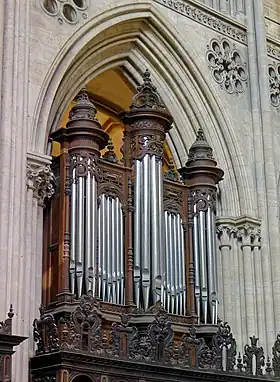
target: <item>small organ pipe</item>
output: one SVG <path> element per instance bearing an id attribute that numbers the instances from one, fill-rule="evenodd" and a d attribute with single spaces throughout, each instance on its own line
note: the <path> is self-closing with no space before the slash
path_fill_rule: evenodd
<path id="1" fill-rule="evenodd" d="M 160 268 L 159 237 L 159 226 L 160 222 L 159 211 L 159 190 L 158 186 L 159 180 L 159 175 L 157 169 L 157 165 L 155 155 L 148 159 L 150 163 L 150 169 L 151 189 L 151 206 L 152 224 L 151 228 L 152 236 L 152 245 L 151 250 L 152 256 L 152 285 L 153 303 L 155 304 L 161 297 L 161 272 Z"/>
<path id="2" fill-rule="evenodd" d="M 164 301 L 164 282 L 166 274 L 166 271 L 165 266 L 166 262 L 162 259 L 165 259 L 165 250 L 164 239 L 166 235 L 165 234 L 164 214 L 163 201 L 163 183 L 162 166 L 162 162 L 161 160 L 157 162 L 158 176 L 158 183 L 159 187 L 158 200 L 159 205 L 158 209 L 159 217 L 159 256 L 162 260 L 160 262 L 160 274 L 162 279 L 161 280 L 161 301 Z"/>
<path id="3" fill-rule="evenodd" d="M 206 213 L 206 224 L 207 230 L 206 228 L 207 240 L 207 261 L 208 279 L 209 297 L 210 309 L 210 313 L 212 322 L 212 324 L 214 319 L 215 313 L 215 301 L 213 301 L 213 298 L 216 291 L 215 290 L 214 281 L 213 266 L 214 268 L 213 259 L 213 255 L 212 234 L 212 212 L 210 208 L 211 207 L 209 207 Z"/>
<path id="4" fill-rule="evenodd" d="M 113 281 L 114 293 L 113 303 L 120 303 L 120 261 L 121 257 L 120 248 L 120 229 L 119 208 L 119 201 L 117 198 L 115 201 L 115 219 L 113 227 L 115 227 L 113 229 L 115 232 L 115 256 L 113 257 L 114 261 L 115 259 L 114 264 Z"/>
<path id="5" fill-rule="evenodd" d="M 95 295 L 96 289 L 96 283 L 97 255 L 97 192 L 96 188 L 97 188 L 95 176 L 92 176 L 91 181 L 92 192 L 91 197 L 91 214 L 92 224 L 91 229 L 92 233 L 91 238 L 91 263 L 92 271 L 91 269 L 92 275 L 92 287 L 93 295 Z"/>
<path id="6" fill-rule="evenodd" d="M 184 247 L 185 249 L 184 240 L 184 232 L 181 219 L 180 220 L 180 224 L 181 242 L 181 246 L 182 264 L 181 280 L 182 286 L 182 306 L 181 304 L 182 308 L 182 315 L 185 315 L 186 297 L 186 287 L 185 268 L 185 254 Z"/>
<path id="7" fill-rule="evenodd" d="M 85 250 L 84 252 L 85 256 L 84 260 L 85 266 L 85 276 L 86 292 L 92 289 L 92 277 L 93 279 L 92 270 L 93 267 L 92 262 L 92 258 L 91 254 L 92 254 L 91 244 L 92 226 L 91 224 L 92 220 L 91 215 L 92 217 L 92 210 L 91 205 L 92 201 L 91 196 L 92 187 L 91 180 L 91 176 L 89 172 L 85 180 L 86 186 L 86 191 L 85 196 L 86 200 L 85 221 Z"/>
<path id="8" fill-rule="evenodd" d="M 137 307 L 141 306 L 140 305 L 140 290 L 141 268 L 141 261 L 140 263 L 141 255 L 141 245 L 140 241 L 141 225 L 141 193 L 140 195 L 141 187 L 141 181 L 142 163 L 136 159 L 135 164 L 135 202 L 134 207 L 135 205 L 134 218 L 135 218 L 134 223 L 134 282 L 135 298 Z"/>
<path id="9" fill-rule="evenodd" d="M 106 263 L 107 283 L 107 300 L 108 302 L 112 302 L 112 234 L 111 236 L 112 230 L 112 200 L 109 198 L 105 198 L 106 210 L 106 216 L 107 232 L 106 242 L 107 246 L 105 255 L 107 259 Z"/>
<path id="10" fill-rule="evenodd" d="M 75 262 L 76 242 L 76 204 L 77 200 L 76 193 L 76 188 L 77 186 L 75 177 L 76 175 L 76 169 L 74 168 L 72 173 L 71 200 L 71 234 L 70 255 L 70 279 L 71 287 L 70 289 L 73 294 L 75 293 Z"/>
<path id="11" fill-rule="evenodd" d="M 200 244 L 201 252 L 200 257 L 201 263 L 200 271 L 201 269 L 201 287 L 202 305 L 202 309 L 203 319 L 204 323 L 207 323 L 208 303 L 208 298 L 207 277 L 207 259 L 206 246 L 205 227 L 206 229 L 205 222 L 205 214 L 204 210 L 199 212 Z"/>
<path id="12" fill-rule="evenodd" d="M 174 313 L 176 313 L 177 315 L 178 309 L 178 260 L 178 240 L 176 222 L 176 215 L 172 215 L 172 232 L 174 244 L 173 249 L 173 262 L 172 260 L 173 266 L 173 270 L 174 290 Z"/>
<path id="13" fill-rule="evenodd" d="M 106 235 L 107 227 L 106 223 L 107 211 L 107 207 L 106 202 L 105 195 L 102 195 L 102 208 L 103 212 L 102 217 L 102 255 L 101 253 L 102 261 L 102 299 L 104 302 L 107 295 L 108 297 L 107 288 L 107 262 L 106 253 L 108 250 L 107 233 Z"/>
<path id="14" fill-rule="evenodd" d="M 98 277 L 99 275 L 98 294 L 99 298 L 103 297 L 102 296 L 103 276 L 103 209 L 102 198 L 103 197 L 99 198 L 98 218 L 98 228 L 99 226 L 98 235 L 98 260 L 99 268 Z"/>
<path id="15" fill-rule="evenodd" d="M 179 214 L 177 214 L 176 217 L 176 228 L 178 240 L 178 290 L 178 309 L 177 313 L 182 315 L 182 300 L 183 294 L 182 296 L 183 288 L 182 282 L 183 262 L 182 244 L 181 229 L 181 218 Z"/>
<path id="16" fill-rule="evenodd" d="M 167 211 L 164 212 L 165 225 L 165 229 L 166 233 L 165 238 L 166 256 L 165 261 L 166 259 L 166 266 L 165 285 L 165 293 L 166 295 L 164 300 L 165 302 L 165 308 L 169 313 L 170 309 L 170 278 L 169 280 L 170 274 L 169 261 L 170 255 L 169 248 L 170 234 L 168 224 L 169 216 Z"/>
<path id="17" fill-rule="evenodd" d="M 194 235 L 193 240 L 194 244 L 193 246 L 194 250 L 195 268 L 195 295 L 197 311 L 198 319 L 200 322 L 200 309 L 201 299 L 200 280 L 200 266 L 199 249 L 198 245 L 199 241 L 199 234 L 198 227 L 199 225 L 198 220 L 198 216 L 196 213 L 196 204 L 194 207 Z"/>
<path id="18" fill-rule="evenodd" d="M 171 313 L 174 313 L 175 307 L 175 293 L 174 266 L 173 255 L 174 257 L 174 243 L 173 224 L 173 216 L 171 213 L 169 216 L 169 222 L 170 242 L 170 256 L 169 260 L 170 264 L 170 275 L 171 295 Z"/>
<path id="19" fill-rule="evenodd" d="M 123 215 L 120 203 L 119 205 L 119 211 L 120 231 L 120 247 L 119 251 L 120 255 L 120 293 L 121 293 L 120 300 L 120 304 L 125 304 L 125 292 L 124 273 L 124 239 L 123 220 Z"/>
<path id="20" fill-rule="evenodd" d="M 116 239 L 116 225 L 115 227 L 116 219 L 116 208 L 115 199 L 113 199 L 109 202 L 111 202 L 111 229 L 109 233 L 108 232 L 109 236 L 111 234 L 112 239 L 111 243 L 110 264 L 110 271 L 112 279 L 112 294 L 111 301 L 116 304 L 116 289 L 115 291 L 116 283 L 116 277 L 115 273 L 116 269 L 116 258 L 117 254 Z"/>

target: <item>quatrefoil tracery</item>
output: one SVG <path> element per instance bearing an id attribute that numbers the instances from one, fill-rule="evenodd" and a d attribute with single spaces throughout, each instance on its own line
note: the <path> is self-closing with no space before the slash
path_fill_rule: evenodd
<path id="1" fill-rule="evenodd" d="M 231 46 L 230 42 L 226 39 L 217 40 L 213 39 L 208 46 L 207 45 L 208 50 L 206 55 L 208 63 L 214 79 L 224 89 L 230 94 L 235 93 L 242 93 L 244 89 L 247 84 L 247 74 L 246 63 L 242 61 L 241 54 L 236 48 L 234 44 Z"/>
<path id="2" fill-rule="evenodd" d="M 62 22 L 65 21 L 71 24 L 76 24 L 79 19 L 79 14 L 82 13 L 82 17 L 85 19 L 88 17 L 84 11 L 88 8 L 88 0 L 41 0 L 41 5 L 44 11 L 49 15 L 54 17 L 57 16 L 60 23 L 64 23 Z"/>

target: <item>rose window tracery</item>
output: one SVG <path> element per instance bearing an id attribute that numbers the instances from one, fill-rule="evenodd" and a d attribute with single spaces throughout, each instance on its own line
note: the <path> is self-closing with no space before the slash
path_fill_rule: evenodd
<path id="1" fill-rule="evenodd" d="M 207 45 L 208 50 L 206 55 L 208 63 L 214 79 L 218 84 L 230 94 L 235 93 L 242 93 L 244 89 L 247 84 L 247 72 L 246 63 L 242 59 L 241 53 L 235 49 L 235 44 L 231 45 L 229 41 L 225 39 L 219 40 L 213 39 L 208 46 Z"/>
<path id="2" fill-rule="evenodd" d="M 278 107 L 280 103 L 280 63 L 276 64 L 277 63 L 273 63 L 273 65 L 269 65 L 268 72 L 269 70 L 269 78 L 270 96 L 271 104 L 276 107 Z"/>
<path id="3" fill-rule="evenodd" d="M 80 15 L 85 19 L 87 18 L 87 14 L 84 12 L 88 7 L 88 0 L 41 0 L 41 5 L 44 11 L 49 15 L 54 17 L 56 16 L 61 24 L 65 21 L 71 24 L 76 24 L 79 20 Z"/>

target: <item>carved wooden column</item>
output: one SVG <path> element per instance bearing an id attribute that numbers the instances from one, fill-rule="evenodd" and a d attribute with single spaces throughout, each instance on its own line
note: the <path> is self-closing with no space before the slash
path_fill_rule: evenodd
<path id="1" fill-rule="evenodd" d="M 190 229 L 188 243 L 189 241 L 189 272 L 191 272 L 194 264 L 195 272 L 195 287 L 193 292 L 193 285 L 189 284 L 189 289 L 194 293 L 196 302 L 196 311 L 199 322 L 217 324 L 217 309 L 218 305 L 217 294 L 217 274 L 216 263 L 215 218 L 216 184 L 223 178 L 223 171 L 217 167 L 217 163 L 213 157 L 213 153 L 211 148 L 205 139 L 203 131 L 199 129 L 196 140 L 189 150 L 189 157 L 185 167 L 179 170 L 186 184 L 189 188 L 189 211 L 192 215 L 193 225 Z M 189 273 L 189 281 L 192 281 L 193 274 Z"/>
<path id="2" fill-rule="evenodd" d="M 159 300 L 164 301 L 164 281 L 165 265 L 163 195 L 163 176 L 162 172 L 163 146 L 166 133 L 170 128 L 173 121 L 162 102 L 158 93 L 150 78 L 150 73 L 146 71 L 143 77 L 143 83 L 138 88 L 129 111 L 122 116 L 125 126 L 126 148 L 132 161 L 134 170 L 134 270 L 134 292 L 137 306 L 142 307 L 146 310 Z M 126 146 L 129 140 L 129 147 Z"/>
<path id="3" fill-rule="evenodd" d="M 108 134 L 102 128 L 96 117 L 96 109 L 90 101 L 86 90 L 82 89 L 77 97 L 75 106 L 70 110 L 69 121 L 66 128 L 61 128 L 52 134 L 50 137 L 61 144 L 60 167 L 60 174 L 59 229 L 58 255 L 59 261 L 59 270 L 58 301 L 67 301 L 74 292 L 79 297 L 90 289 L 94 294 L 97 265 L 97 165 L 96 161 L 108 140 Z"/>

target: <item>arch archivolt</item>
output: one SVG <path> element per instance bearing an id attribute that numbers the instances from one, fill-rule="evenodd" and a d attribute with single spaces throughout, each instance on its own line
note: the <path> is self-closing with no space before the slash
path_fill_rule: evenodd
<path id="1" fill-rule="evenodd" d="M 171 147 L 176 151 L 174 155 L 182 166 L 186 160 L 187 148 L 193 143 L 197 129 L 202 127 L 210 144 L 213 148 L 219 165 L 225 172 L 225 178 L 221 185 L 222 215 L 237 216 L 244 214 L 251 214 L 253 197 L 252 191 L 231 121 L 214 88 L 208 83 L 200 69 L 200 59 L 196 54 L 194 47 L 177 31 L 175 26 L 162 15 L 158 4 L 148 1 L 131 4 L 127 1 L 117 6 L 109 7 L 82 27 L 70 38 L 53 63 L 41 90 L 35 115 L 31 139 L 31 150 L 44 154 L 49 132 L 58 127 L 58 122 L 67 106 L 83 85 L 96 76 L 112 68 L 121 67 L 129 82 L 134 86 L 139 83 L 141 74 L 147 66 L 151 73 L 154 83 L 158 88 L 162 98 L 175 120 L 174 127 L 170 133 Z"/>

